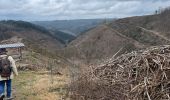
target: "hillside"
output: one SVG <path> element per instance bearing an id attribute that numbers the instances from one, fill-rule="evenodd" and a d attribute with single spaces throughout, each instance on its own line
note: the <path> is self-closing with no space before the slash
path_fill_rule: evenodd
<path id="1" fill-rule="evenodd" d="M 57 30 L 49 30 L 52 36 L 58 40 L 62 43 L 66 45 L 70 42 L 76 38 L 77 37 L 71 34 L 66 33 L 68 32 L 64 32 Z"/>
<path id="2" fill-rule="evenodd" d="M 50 60 L 50 64 L 52 61 L 55 68 L 56 67 L 56 63 L 57 61 L 57 66 L 59 66 L 63 69 L 69 65 L 69 66 L 73 66 L 73 64 L 71 63 L 61 55 L 59 51 L 64 48 L 65 44 L 61 43 L 59 39 L 55 37 L 58 33 L 66 39 L 67 38 L 65 34 L 59 31 L 59 32 L 54 34 L 50 31 L 49 31 L 42 27 L 32 24 L 28 22 L 20 21 L 14 21 L 10 20 L 8 21 L 0 21 L 0 43 L 2 44 L 7 43 L 11 43 L 22 42 L 25 44 L 25 48 L 23 50 L 23 58 L 21 62 L 20 61 L 21 65 L 18 66 L 21 66 L 28 67 L 28 69 L 45 69 L 49 70 L 49 62 Z M 77 68 L 72 68 L 75 70 L 77 70 Z M 69 70 L 73 70 L 68 68 L 67 68 Z"/>
<path id="3" fill-rule="evenodd" d="M 169 44 L 170 42 L 169 38 L 170 40 L 169 34 L 170 30 L 169 29 L 170 24 L 169 16 L 170 18 L 170 13 L 164 12 L 160 14 L 144 16 L 141 16 L 125 18 L 116 20 L 111 23 L 97 26 L 97 27 L 89 31 L 88 31 L 70 43 L 70 44 L 66 50 L 68 52 L 73 55 L 66 54 L 66 56 L 74 57 L 73 56 L 86 60 L 91 61 L 93 61 L 97 59 L 104 59 L 112 57 L 114 54 L 118 52 L 116 56 L 121 54 L 125 52 L 129 52 L 133 50 L 141 48 L 145 48 L 149 46 L 154 46 L 158 45 Z M 117 51 L 121 50 L 120 51 L 120 52 Z"/>
<path id="4" fill-rule="evenodd" d="M 22 43 L 23 42 L 28 46 L 26 47 L 31 47 L 35 50 L 42 50 L 48 48 L 50 49 L 46 49 L 50 52 L 55 52 L 57 48 L 58 49 L 63 47 L 63 44 L 62 44 L 55 38 L 49 33 L 49 31 L 43 28 L 27 22 L 21 21 L 14 21 L 11 20 L 7 21 L 0 21 L 0 38 L 1 36 L 0 40 L 2 40 L 0 41 L 5 40 L 13 37 L 17 37 L 22 39 Z"/>
<path id="5" fill-rule="evenodd" d="M 25 36 L 25 37 L 30 36 L 34 36 L 34 37 L 30 37 L 30 39 L 31 41 L 31 38 L 34 38 L 34 40 L 37 38 L 41 40 L 40 38 L 44 37 L 45 35 L 49 37 L 45 37 L 47 38 L 52 41 L 51 42 L 49 45 L 52 44 L 56 44 L 61 46 L 61 44 L 65 44 L 67 40 L 68 42 L 70 41 L 76 38 L 75 37 L 75 36 L 68 34 L 67 33 L 56 30 L 49 30 L 41 26 L 30 23 L 29 22 L 21 21 L 8 20 L 6 21 L 0 21 L 0 25 L 1 35 L 3 37 L 0 37 L 1 40 L 8 38 L 13 34 L 10 34 L 9 36 L 9 32 L 15 32 L 20 34 L 16 34 L 14 35 L 23 35 L 23 37 L 26 33 L 23 32 L 29 32 L 27 33 L 31 32 L 30 34 Z M 39 37 L 38 37 L 41 33 L 43 35 Z M 33 35 L 35 32 L 35 36 Z M 40 42 L 42 41 L 36 40 Z M 19 33 L 23 33 L 21 34 Z"/>
<path id="6" fill-rule="evenodd" d="M 128 52 L 134 49 L 141 48 L 143 47 L 143 45 L 137 41 L 130 38 L 126 37 L 118 32 L 114 30 L 106 25 L 101 25 L 91 30 L 79 37 L 77 39 L 70 43 L 68 47 L 66 48 L 66 56 L 70 55 L 68 54 L 67 54 L 68 52 L 74 56 L 81 58 L 88 61 L 93 61 L 98 59 L 109 58 L 113 56 L 114 54 L 120 50 L 120 51 L 118 54 L 118 55 L 122 53 Z"/>
<path id="7" fill-rule="evenodd" d="M 131 17 L 117 20 L 113 22 L 110 26 L 117 31 L 118 31 L 128 37 L 134 38 L 136 40 L 141 42 L 145 44 L 149 44 L 154 45 L 164 44 L 164 42 L 162 42 L 162 40 L 168 42 L 169 42 L 170 34 L 170 28 L 169 30 L 170 24 L 170 19 L 169 21 L 170 14 L 170 10 L 166 10 L 168 11 L 164 11 L 159 14 L 144 16 Z M 155 38 L 157 37 L 161 38 L 158 40 Z M 149 36 L 150 35 L 152 36 Z"/>

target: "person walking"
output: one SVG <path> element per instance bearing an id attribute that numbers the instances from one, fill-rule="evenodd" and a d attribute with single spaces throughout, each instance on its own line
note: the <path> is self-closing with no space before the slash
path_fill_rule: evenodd
<path id="1" fill-rule="evenodd" d="M 18 76 L 18 72 L 16 67 L 14 59 L 10 56 L 7 55 L 7 51 L 6 48 L 1 48 L 0 51 L 0 100 L 4 100 L 2 99 L 5 98 L 5 84 L 6 86 L 6 96 L 7 100 L 9 100 L 13 99 L 12 96 L 11 90 L 12 86 L 12 80 L 14 77 L 14 75 Z"/>

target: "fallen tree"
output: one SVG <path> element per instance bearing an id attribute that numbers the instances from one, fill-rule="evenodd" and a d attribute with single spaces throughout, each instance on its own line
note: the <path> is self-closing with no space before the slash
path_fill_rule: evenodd
<path id="1" fill-rule="evenodd" d="M 70 85 L 70 97 L 75 100 L 170 100 L 170 46 L 168 45 L 164 45 L 166 46 L 153 47 L 138 51 L 134 51 L 130 53 L 126 54 L 124 54 L 116 58 L 108 60 L 107 62 L 98 66 L 91 66 L 90 70 L 84 74 L 78 79 L 72 82 L 72 85 Z"/>

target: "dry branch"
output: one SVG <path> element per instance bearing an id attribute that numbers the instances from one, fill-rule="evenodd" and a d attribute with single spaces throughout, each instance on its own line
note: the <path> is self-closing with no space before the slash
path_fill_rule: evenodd
<path id="1" fill-rule="evenodd" d="M 91 70 L 92 72 L 86 77 L 89 84 L 92 83 L 94 84 L 90 87 L 85 89 L 86 85 L 84 85 L 83 90 L 79 91 L 77 87 L 77 93 L 82 96 L 82 93 L 86 98 L 88 100 L 95 100 L 100 99 L 96 97 L 95 97 L 97 95 L 92 88 L 96 87 L 100 90 L 94 90 L 96 91 L 100 91 L 99 95 L 97 96 L 103 95 L 102 99 L 100 100 L 169 100 L 170 98 L 170 46 L 168 45 L 164 45 L 166 46 L 152 47 L 145 50 L 136 51 L 126 54 L 124 54 L 116 58 L 108 60 L 106 64 L 102 64 L 98 66 Z M 82 79 L 80 78 L 78 81 L 80 86 L 79 88 L 81 88 L 81 84 Z M 99 88 L 107 89 L 109 90 L 103 90 L 103 91 Z M 92 95 L 88 98 L 90 93 L 96 95 Z M 88 93 L 84 92 L 88 90 Z M 115 92 L 118 91 L 120 92 Z"/>

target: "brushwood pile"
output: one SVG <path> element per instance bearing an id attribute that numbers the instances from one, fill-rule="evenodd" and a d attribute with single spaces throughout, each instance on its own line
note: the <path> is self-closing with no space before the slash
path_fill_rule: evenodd
<path id="1" fill-rule="evenodd" d="M 99 65 L 100 66 L 91 67 L 88 73 L 85 74 L 75 81 L 73 86 L 71 86 L 70 90 L 72 94 L 71 97 L 75 100 L 129 100 L 170 100 L 170 45 L 165 45 L 163 46 L 151 47 L 144 50 L 136 51 L 126 54 L 124 54 L 116 58 L 108 60 L 107 63 Z"/>

